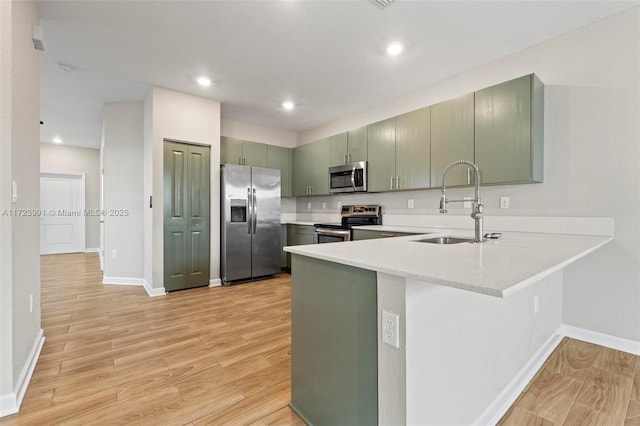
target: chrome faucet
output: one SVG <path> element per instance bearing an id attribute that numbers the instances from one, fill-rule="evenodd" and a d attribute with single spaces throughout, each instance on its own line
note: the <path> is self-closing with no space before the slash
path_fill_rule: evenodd
<path id="1" fill-rule="evenodd" d="M 480 172 L 478 166 L 470 161 L 460 160 L 461 161 L 456 161 L 448 165 L 445 169 L 442 180 L 442 192 L 440 202 L 440 213 L 447 213 L 446 204 L 452 202 L 464 202 L 470 200 L 451 200 L 446 198 L 446 176 L 448 172 L 452 167 L 460 165 L 466 165 L 471 167 L 475 170 L 476 176 L 476 180 L 475 199 L 474 197 L 471 216 L 475 222 L 475 231 L 474 242 L 484 242 L 483 233 L 483 217 L 482 210 L 483 206 L 480 197 Z"/>

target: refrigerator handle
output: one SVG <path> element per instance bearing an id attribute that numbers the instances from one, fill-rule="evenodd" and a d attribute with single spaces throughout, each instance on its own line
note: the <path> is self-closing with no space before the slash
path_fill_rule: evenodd
<path id="1" fill-rule="evenodd" d="M 248 229 L 247 234 L 251 234 L 252 229 L 253 211 L 252 206 L 251 189 L 247 187 L 247 202 L 248 218 L 247 216 Z"/>
<path id="2" fill-rule="evenodd" d="M 253 189 L 253 234 L 257 233 L 256 232 L 258 215 L 257 200 L 256 195 L 256 191 L 257 190 Z"/>

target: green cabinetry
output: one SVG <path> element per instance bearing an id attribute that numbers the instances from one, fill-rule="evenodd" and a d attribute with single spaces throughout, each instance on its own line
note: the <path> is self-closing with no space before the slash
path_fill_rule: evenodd
<path id="1" fill-rule="evenodd" d="M 330 137 L 296 147 L 293 151 L 293 196 L 318 195 L 323 195 L 328 194 L 328 169 L 330 161 Z"/>
<path id="2" fill-rule="evenodd" d="M 281 229 L 281 233 L 283 245 L 291 246 L 313 244 L 315 232 L 315 227 L 312 225 L 308 225 L 288 224 L 283 226 L 284 230 Z M 291 264 L 290 260 L 291 254 L 283 251 L 283 268 L 290 268 Z"/>
<path id="3" fill-rule="evenodd" d="M 228 137 L 221 137 L 221 152 L 220 160 L 221 164 L 235 164 L 259 167 L 267 167 L 267 145 L 265 144 L 237 139 Z"/>
<path id="4" fill-rule="evenodd" d="M 481 184 L 543 182 L 543 85 L 535 75 L 531 74 L 475 92 L 475 159 L 481 171 Z"/>
<path id="5" fill-rule="evenodd" d="M 371 191 L 385 191 L 392 190 L 425 188 L 429 187 L 430 177 L 430 109 L 427 107 L 373 124 L 368 126 L 369 185 Z"/>
<path id="6" fill-rule="evenodd" d="M 330 137 L 330 152 L 331 156 L 330 165 L 333 166 L 368 160 L 367 159 L 367 127 L 363 127 L 336 135 Z"/>
<path id="7" fill-rule="evenodd" d="M 430 107 L 425 107 L 396 117 L 395 132 L 396 144 L 395 189 L 411 189 L 426 188 L 430 186 L 430 143 L 431 124 Z"/>
<path id="8" fill-rule="evenodd" d="M 292 149 L 288 148 L 271 145 L 267 145 L 267 163 L 266 167 L 272 169 L 279 169 L 281 173 L 281 197 L 292 197 L 292 178 L 291 174 L 292 164 Z"/>
<path id="9" fill-rule="evenodd" d="M 438 187 L 442 185 L 442 176 L 446 166 L 455 161 L 461 160 L 474 161 L 474 94 L 472 93 L 460 97 L 436 104 L 431 106 L 431 187 Z M 466 168 L 458 166 L 450 170 L 447 175 L 447 186 L 471 184 L 472 175 Z"/>
<path id="10" fill-rule="evenodd" d="M 291 366 L 291 407 L 310 425 L 378 425 L 377 352 L 377 307 L 376 276 L 375 272 L 293 254 L 292 259 Z"/>

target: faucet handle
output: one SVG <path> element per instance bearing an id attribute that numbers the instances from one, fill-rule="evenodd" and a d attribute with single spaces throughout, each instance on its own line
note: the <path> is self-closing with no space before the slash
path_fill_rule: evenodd
<path id="1" fill-rule="evenodd" d="M 448 201 L 444 192 L 443 192 L 441 196 L 440 203 L 440 213 L 447 213 L 446 204 Z"/>

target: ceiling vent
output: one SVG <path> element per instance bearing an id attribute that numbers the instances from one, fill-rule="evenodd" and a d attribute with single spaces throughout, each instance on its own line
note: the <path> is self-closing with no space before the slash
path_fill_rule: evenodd
<path id="1" fill-rule="evenodd" d="M 383 10 L 392 4 L 395 0 L 369 0 L 378 7 Z"/>

